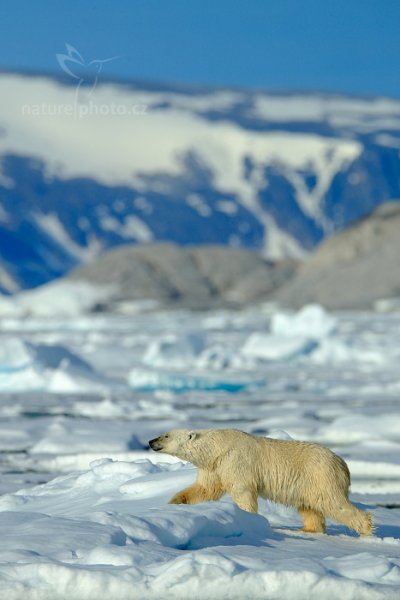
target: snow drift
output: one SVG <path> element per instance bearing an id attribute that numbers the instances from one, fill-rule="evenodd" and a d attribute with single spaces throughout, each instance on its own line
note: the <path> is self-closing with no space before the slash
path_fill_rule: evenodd
<path id="1" fill-rule="evenodd" d="M 335 536 L 294 534 L 276 525 L 298 524 L 292 510 L 281 507 L 278 511 L 263 501 L 260 515 L 243 512 L 229 500 L 193 506 L 175 506 L 166 504 L 171 493 L 194 480 L 195 470 L 178 462 L 171 464 L 154 464 L 148 460 L 139 460 L 131 463 L 105 459 L 94 461 L 88 470 L 60 477 L 47 484 L 0 497 L 0 518 L 3 542 L 0 552 L 0 589 L 4 597 L 14 600 L 33 595 L 39 600 L 83 599 L 87 600 L 151 598 L 238 599 L 297 598 L 301 600 L 317 600 L 342 596 L 353 600 L 394 598 L 400 582 L 399 540 L 392 539 L 352 540 Z M 378 510 L 377 519 L 379 532 L 380 514 Z"/>

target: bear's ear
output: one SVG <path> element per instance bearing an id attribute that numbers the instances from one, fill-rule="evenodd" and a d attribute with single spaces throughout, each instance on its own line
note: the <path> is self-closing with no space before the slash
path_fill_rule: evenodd
<path id="1" fill-rule="evenodd" d="M 197 436 L 197 433 L 194 431 L 190 431 L 188 435 L 188 440 L 191 441 L 195 440 Z"/>

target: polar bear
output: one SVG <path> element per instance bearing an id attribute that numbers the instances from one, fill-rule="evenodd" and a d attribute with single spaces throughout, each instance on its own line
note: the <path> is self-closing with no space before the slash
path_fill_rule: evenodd
<path id="1" fill-rule="evenodd" d="M 226 491 L 242 510 L 253 512 L 258 512 L 258 496 L 296 508 L 304 522 L 304 532 L 315 533 L 325 533 L 325 518 L 328 517 L 353 529 L 361 535 L 369 535 L 373 532 L 372 515 L 357 508 L 349 500 L 350 472 L 344 460 L 328 449 L 317 444 L 294 440 L 288 441 L 256 436 L 234 429 L 212 429 L 198 430 L 176 429 L 150 441 L 149 445 L 153 450 L 175 456 L 196 465 L 199 470 L 196 483 L 179 492 L 169 502 L 173 504 L 192 504 L 220 499 Z"/>

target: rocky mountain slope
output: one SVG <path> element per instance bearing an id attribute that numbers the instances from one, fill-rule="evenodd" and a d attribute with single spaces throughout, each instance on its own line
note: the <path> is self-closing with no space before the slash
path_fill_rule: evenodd
<path id="1" fill-rule="evenodd" d="M 381 206 L 370 215 L 324 242 L 300 268 L 294 277 L 273 294 L 274 299 L 285 305 L 296 308 L 308 302 L 318 302 L 331 309 L 371 309 L 379 300 L 400 298 L 400 202 L 390 202 Z"/>
<path id="2" fill-rule="evenodd" d="M 400 307 L 400 202 L 390 202 L 382 205 L 367 217 L 329 238 L 306 260 L 301 263 L 290 259 L 278 261 L 267 260 L 255 251 L 218 245 L 179 246 L 169 242 L 161 242 L 125 246 L 110 250 L 85 265 L 75 269 L 67 276 L 33 290 L 24 291 L 9 298 L 0 297 L 0 315 L 7 316 L 62 314 L 99 311 L 130 313 L 161 308 L 211 309 L 216 308 L 241 308 L 254 303 L 268 303 L 296 309 L 308 303 L 319 303 L 330 309 L 370 309 L 389 310 Z"/>
<path id="3" fill-rule="evenodd" d="M 124 244 L 170 241 L 180 245 L 217 244 L 254 249 L 269 259 L 303 258 L 326 237 L 357 220 L 387 199 L 400 197 L 400 101 L 382 98 L 359 98 L 323 93 L 303 94 L 200 88 L 100 81 L 95 89 L 76 88 L 74 80 L 0 72 L 0 291 L 11 292 L 45 283 L 98 256 L 107 249 Z"/>
<path id="4" fill-rule="evenodd" d="M 131 302 L 150 301 L 159 306 L 179 308 L 206 309 L 224 306 L 241 307 L 251 303 L 264 300 L 294 274 L 297 264 L 290 260 L 282 261 L 277 263 L 265 260 L 255 252 L 221 246 L 190 246 L 183 248 L 171 243 L 157 243 L 153 244 L 125 247 L 109 251 L 91 264 L 81 267 L 72 272 L 65 281 L 87 283 L 99 288 L 104 287 L 111 291 L 104 294 L 104 300 L 98 303 L 97 310 L 128 310 Z"/>

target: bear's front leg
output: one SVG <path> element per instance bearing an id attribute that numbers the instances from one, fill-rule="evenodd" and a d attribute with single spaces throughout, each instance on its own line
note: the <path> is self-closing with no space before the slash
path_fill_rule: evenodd
<path id="1" fill-rule="evenodd" d="M 194 484 L 193 485 L 179 492 L 172 497 L 169 502 L 171 504 L 193 504 L 197 503 L 202 502 L 202 495 L 198 485 Z"/>
<path id="2" fill-rule="evenodd" d="M 192 485 L 179 492 L 172 497 L 169 503 L 174 504 L 193 504 L 210 501 L 215 501 L 221 498 L 224 493 L 224 491 L 219 478 L 214 472 L 206 470 L 200 470 L 196 482 Z"/>
<path id="3" fill-rule="evenodd" d="M 169 502 L 171 504 L 194 504 L 214 500 L 216 499 L 213 490 L 208 489 L 198 483 L 194 483 L 193 485 L 179 492 L 173 496 Z"/>
<path id="4" fill-rule="evenodd" d="M 229 492 L 232 498 L 237 505 L 243 510 L 249 512 L 258 513 L 258 496 L 256 492 L 250 489 L 241 487 L 233 487 Z"/>

